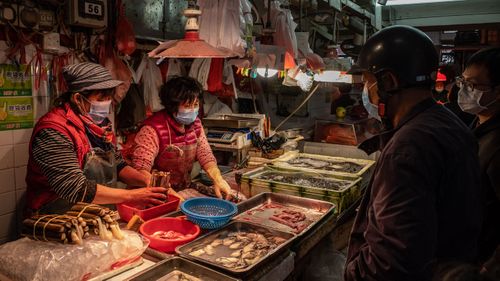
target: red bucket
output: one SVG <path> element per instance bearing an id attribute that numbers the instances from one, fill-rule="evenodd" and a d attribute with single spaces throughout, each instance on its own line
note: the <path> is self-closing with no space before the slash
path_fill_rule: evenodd
<path id="1" fill-rule="evenodd" d="M 156 250 L 168 253 L 174 253 L 176 247 L 187 243 L 195 239 L 200 233 L 200 228 L 195 224 L 187 220 L 183 217 L 171 218 L 173 217 L 161 217 L 163 218 L 158 218 L 147 221 L 140 226 L 140 233 L 150 240 L 149 248 L 150 247 Z M 174 231 L 185 236 L 184 238 L 170 239 L 158 238 L 152 235 L 158 231 L 162 231 L 166 232 L 170 231 Z"/>

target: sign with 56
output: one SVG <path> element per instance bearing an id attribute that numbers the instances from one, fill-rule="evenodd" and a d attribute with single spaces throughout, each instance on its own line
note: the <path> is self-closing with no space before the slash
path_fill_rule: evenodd
<path id="1" fill-rule="evenodd" d="M 84 3 L 85 14 L 96 16 L 102 16 L 103 11 L 103 8 L 101 4 L 86 2 Z"/>

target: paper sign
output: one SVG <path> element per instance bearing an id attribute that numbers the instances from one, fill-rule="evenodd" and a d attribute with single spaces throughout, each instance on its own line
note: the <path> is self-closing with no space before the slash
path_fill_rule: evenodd
<path id="1" fill-rule="evenodd" d="M 22 129 L 27 128 L 32 128 L 34 123 L 33 118 L 33 97 L 0 97 L 0 130 Z"/>
<path id="2" fill-rule="evenodd" d="M 0 97 L 15 96 L 32 96 L 32 90 L 31 77 L 30 70 L 28 65 L 19 65 L 19 66 L 8 64 L 0 64 Z"/>

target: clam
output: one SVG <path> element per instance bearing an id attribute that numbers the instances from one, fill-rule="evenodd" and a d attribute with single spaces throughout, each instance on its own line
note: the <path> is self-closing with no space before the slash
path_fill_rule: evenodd
<path id="1" fill-rule="evenodd" d="M 253 250 L 256 244 L 257 243 L 253 242 L 249 244 L 243 248 L 243 253 L 247 253 Z"/>
<path id="2" fill-rule="evenodd" d="M 234 243 L 236 239 L 236 237 L 228 237 L 222 240 L 222 244 L 225 246 L 228 246 Z"/>
<path id="3" fill-rule="evenodd" d="M 228 247 L 231 249 L 237 249 L 241 248 L 242 244 L 241 242 L 236 242 L 232 244 Z"/>
<path id="4" fill-rule="evenodd" d="M 206 253 L 205 252 L 203 249 L 199 249 L 199 250 L 194 251 L 189 254 L 192 256 L 198 257 L 200 256 Z"/>
<path id="5" fill-rule="evenodd" d="M 215 239 L 215 241 L 214 239 L 210 245 L 215 248 L 216 247 L 220 245 L 221 245 L 223 240 L 221 239 Z"/>
<path id="6" fill-rule="evenodd" d="M 211 256 L 212 255 L 213 255 L 215 251 L 214 252 L 214 247 L 210 245 L 208 245 L 202 250 L 204 250 L 206 254 Z"/>
<path id="7" fill-rule="evenodd" d="M 241 256 L 242 254 L 242 250 L 236 250 L 238 251 L 233 251 L 235 252 L 231 253 L 231 257 L 235 257 L 237 258 Z"/>

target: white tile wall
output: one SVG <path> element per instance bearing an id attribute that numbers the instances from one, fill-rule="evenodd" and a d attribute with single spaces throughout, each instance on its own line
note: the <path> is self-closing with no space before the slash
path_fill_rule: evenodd
<path id="1" fill-rule="evenodd" d="M 10 191 L 12 192 L 8 192 L 0 194 L 0 215 L 2 215 L 10 213 L 15 212 L 16 208 L 16 195 L 15 191 Z"/>
<path id="2" fill-rule="evenodd" d="M 26 183 L 25 179 L 27 171 L 27 166 L 21 166 L 15 168 L 15 189 L 17 190 L 26 188 Z"/>
<path id="3" fill-rule="evenodd" d="M 19 130 L 10 131 L 12 134 L 13 144 L 29 143 L 33 129 L 21 129 Z"/>
<path id="4" fill-rule="evenodd" d="M 0 146 L 13 144 L 13 135 L 12 131 L 0 131 Z"/>
<path id="5" fill-rule="evenodd" d="M 16 189 L 16 181 L 14 177 L 12 176 L 14 173 L 14 168 L 10 168 L 8 169 L 0 170 L 0 194 L 13 191 Z"/>
<path id="6" fill-rule="evenodd" d="M 4 215 L 0 215 L 0 225 L 3 227 L 0 227 L 0 240 L 2 240 L 6 238 L 10 240 L 11 239 L 15 236 L 16 230 L 16 214 L 14 213 L 9 213 Z"/>
<path id="7" fill-rule="evenodd" d="M 26 177 L 26 167 L 29 155 L 29 143 L 33 129 L 19 129 L 21 130 L 0 131 L 0 244 L 10 241 L 17 238 L 17 234 L 18 224 L 22 219 L 26 190 L 25 175 Z M 33 103 L 35 112 L 34 116 L 35 122 L 48 111 L 50 104 L 50 98 L 46 91 L 40 91 L 37 93 L 33 90 Z M 43 84 L 41 88 L 45 88 Z"/>
<path id="8" fill-rule="evenodd" d="M 4 146 L 0 146 L 0 169 L 3 169 L 10 168 L 14 167 L 14 146 L 12 145 L 2 145 Z"/>
<path id="9" fill-rule="evenodd" d="M 15 144 L 14 147 L 14 166 L 17 167 L 26 166 L 28 162 L 29 154 L 29 143 L 22 143 L 20 144 Z"/>

